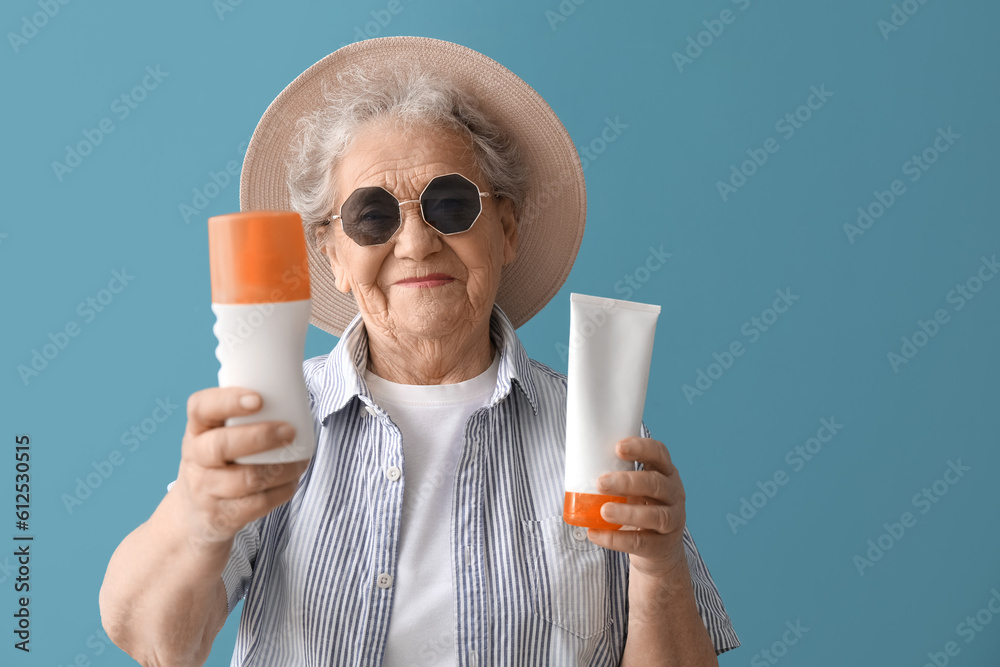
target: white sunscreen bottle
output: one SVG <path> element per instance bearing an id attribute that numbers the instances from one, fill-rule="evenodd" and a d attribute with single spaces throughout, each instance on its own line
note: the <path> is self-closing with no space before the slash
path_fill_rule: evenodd
<path id="1" fill-rule="evenodd" d="M 606 472 L 635 470 L 634 463 L 619 458 L 615 452 L 617 442 L 626 437 L 639 435 L 648 382 L 656 324 L 661 306 L 571 293 L 571 307 L 568 367 L 564 522 L 582 527 L 617 530 L 622 526 L 605 521 L 599 512 L 604 502 L 626 502 L 627 498 L 600 494 L 597 489 L 597 478 Z"/>
<path id="2" fill-rule="evenodd" d="M 313 422 L 302 371 L 305 340 L 311 309 L 308 261 L 301 219 L 298 213 L 287 211 L 251 211 L 210 217 L 208 222 L 213 311 L 217 319 L 213 330 L 219 342 L 215 352 L 220 364 L 218 378 L 220 387 L 238 386 L 256 391 L 262 397 L 262 408 L 254 414 L 226 419 L 226 426 L 273 420 L 287 421 L 297 430 L 293 442 L 287 446 L 238 458 L 237 463 L 281 463 L 311 458 L 316 448 Z"/>

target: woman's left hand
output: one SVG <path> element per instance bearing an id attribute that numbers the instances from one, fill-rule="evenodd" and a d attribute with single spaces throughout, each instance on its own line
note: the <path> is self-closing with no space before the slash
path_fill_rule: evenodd
<path id="1" fill-rule="evenodd" d="M 600 547 L 630 553 L 630 565 L 636 571 L 655 579 L 671 579 L 679 575 L 683 578 L 689 577 L 682 538 L 685 525 L 685 492 L 677 469 L 673 464 L 666 446 L 660 441 L 649 438 L 630 437 L 617 442 L 616 454 L 624 460 L 642 462 L 644 470 L 638 471 L 622 471 L 607 473 L 598 478 L 598 491 L 603 494 L 627 497 L 628 503 L 610 502 L 603 504 L 601 515 L 607 522 L 624 525 L 620 530 L 588 529 L 588 538 Z"/>

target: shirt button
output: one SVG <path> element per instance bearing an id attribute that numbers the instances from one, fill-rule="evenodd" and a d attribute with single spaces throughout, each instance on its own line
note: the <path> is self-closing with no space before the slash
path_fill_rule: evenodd
<path id="1" fill-rule="evenodd" d="M 382 573 L 377 576 L 376 582 L 378 587 L 382 589 L 387 589 L 391 587 L 393 578 L 390 574 L 386 573 Z"/>
<path id="2" fill-rule="evenodd" d="M 377 416 L 377 413 L 375 409 L 370 405 L 365 404 L 365 409 L 369 415 L 373 416 Z"/>
<path id="3" fill-rule="evenodd" d="M 574 539 L 581 542 L 587 540 L 587 533 L 585 529 L 580 527 L 576 527 L 572 532 Z"/>
<path id="4" fill-rule="evenodd" d="M 390 466 L 385 470 L 385 474 L 387 478 L 391 481 L 397 481 L 401 476 L 401 471 L 398 467 L 394 466 Z"/>

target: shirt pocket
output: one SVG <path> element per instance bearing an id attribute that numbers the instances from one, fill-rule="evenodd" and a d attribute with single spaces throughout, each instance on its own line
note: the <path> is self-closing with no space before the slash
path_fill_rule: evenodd
<path id="1" fill-rule="evenodd" d="M 604 550 L 587 539 L 586 529 L 565 524 L 561 515 L 540 520 L 523 520 L 533 613 L 542 619 L 582 639 L 592 638 L 606 631 L 612 625 L 611 603 L 609 596 L 609 565 Z"/>

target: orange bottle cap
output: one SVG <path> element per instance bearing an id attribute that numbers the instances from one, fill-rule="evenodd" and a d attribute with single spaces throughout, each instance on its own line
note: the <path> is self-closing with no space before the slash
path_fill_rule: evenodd
<path id="1" fill-rule="evenodd" d="M 616 530 L 621 528 L 621 524 L 614 524 L 605 520 L 601 514 L 601 507 L 607 502 L 627 502 L 629 498 L 609 495 L 567 492 L 564 497 L 564 511 L 563 518 L 564 522 L 571 525 L 597 529 Z"/>
<path id="2" fill-rule="evenodd" d="M 309 266 L 300 214 L 290 211 L 248 211 L 211 217 L 208 220 L 212 302 L 220 304 L 274 303 L 310 299 Z"/>

